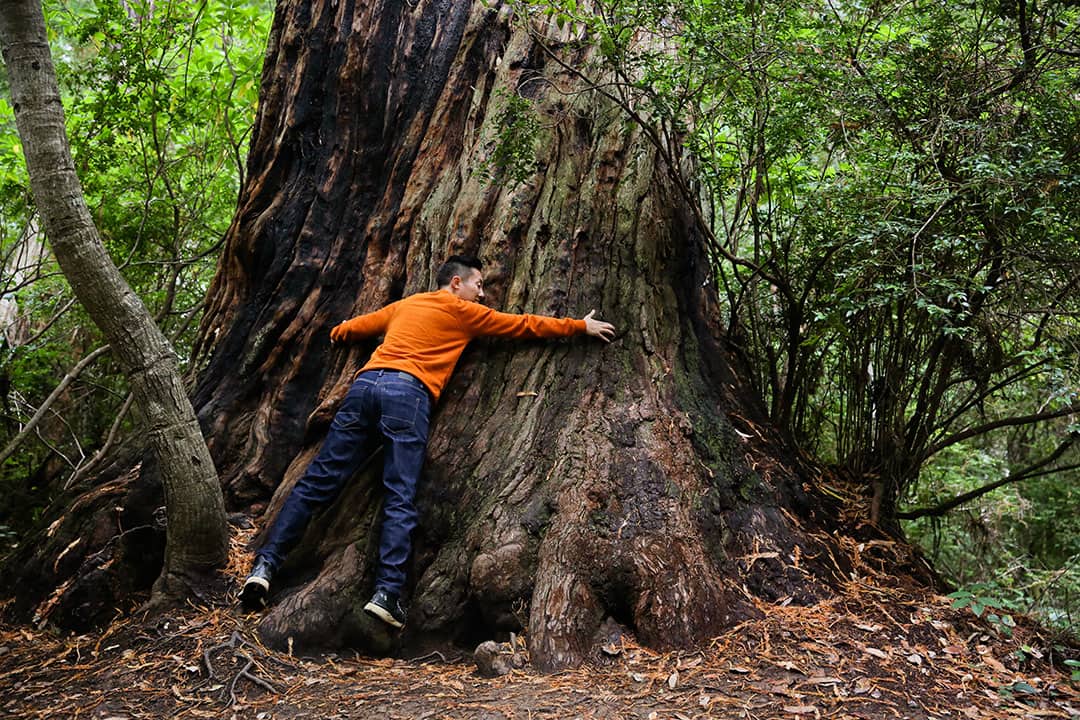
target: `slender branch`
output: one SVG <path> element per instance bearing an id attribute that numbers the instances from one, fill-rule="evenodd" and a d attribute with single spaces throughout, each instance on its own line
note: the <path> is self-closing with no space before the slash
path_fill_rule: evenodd
<path id="1" fill-rule="evenodd" d="M 0 293 L 6 295 L 14 293 L 48 279 L 62 277 L 62 273 L 58 271 L 45 273 L 37 272 L 35 275 L 12 285 L 7 285 L 0 289 Z M 9 278 L 14 282 L 14 277 Z"/>
<path id="2" fill-rule="evenodd" d="M 37 438 L 46 448 L 65 462 L 69 466 L 74 468 L 76 464 L 72 462 L 63 451 L 51 443 L 41 434 L 40 427 L 35 428 L 35 434 Z"/>
<path id="3" fill-rule="evenodd" d="M 1044 359 L 1030 365 L 1025 366 L 991 386 L 982 390 L 974 389 L 963 400 L 959 402 L 948 417 L 938 423 L 938 428 L 948 428 L 968 411 L 979 405 L 996 393 L 1009 386 L 1013 385 L 1034 375 L 1051 361 Z M 966 378 L 960 378 L 953 381 L 953 385 L 967 382 Z"/>
<path id="4" fill-rule="evenodd" d="M 928 458 L 945 448 L 968 439 L 1000 428 L 1032 424 L 1061 417 L 1080 412 L 1080 405 L 1071 405 L 1065 408 L 1051 412 L 1037 413 L 1021 416 L 1010 417 L 971 427 L 953 434 L 930 446 L 923 453 L 923 459 Z"/>
<path id="5" fill-rule="evenodd" d="M 1018 0 L 1016 8 L 1021 50 L 1023 60 L 1019 68 L 1004 82 L 982 94 L 977 100 L 982 104 L 1019 86 L 1036 72 L 1041 61 L 1056 52 L 1061 52 L 1054 48 L 1046 47 L 1042 48 L 1041 58 L 1036 52 L 1036 44 L 1031 36 L 1026 0 Z"/>
<path id="6" fill-rule="evenodd" d="M 1073 57 L 1080 58 L 1080 50 L 1070 50 L 1062 48 L 1049 48 L 1048 52 L 1069 57 Z"/>
<path id="7" fill-rule="evenodd" d="M 90 460 L 77 466 L 64 485 L 64 491 L 68 489 L 98 464 L 115 442 L 121 424 L 132 404 L 134 395 L 129 392 L 117 414 L 108 432 L 105 442 L 93 455 Z"/>
<path id="8" fill-rule="evenodd" d="M 25 345 L 31 345 L 44 335 L 75 303 L 75 298 L 73 297 L 68 299 L 66 303 L 32 336 L 22 344 Z"/>
<path id="9" fill-rule="evenodd" d="M 963 494 L 936 506 L 897 513 L 895 518 L 908 520 L 912 520 L 924 517 L 940 517 L 959 506 L 1006 485 L 1044 475 L 1077 469 L 1080 464 L 1076 464 L 1047 470 L 1042 469 L 1062 456 L 1076 442 L 1077 434 L 1071 434 L 1053 453 L 1042 460 L 1029 466 L 1015 475 L 1011 475 L 989 484 Z"/>
<path id="10" fill-rule="evenodd" d="M 98 358 L 110 350 L 110 346 L 106 344 L 95 350 L 85 357 L 70 370 L 53 391 L 46 399 L 16 437 L 12 439 L 0 454 L 0 465 L 10 457 L 21 443 L 34 431 L 54 403 L 78 376 L 81 372 Z"/>

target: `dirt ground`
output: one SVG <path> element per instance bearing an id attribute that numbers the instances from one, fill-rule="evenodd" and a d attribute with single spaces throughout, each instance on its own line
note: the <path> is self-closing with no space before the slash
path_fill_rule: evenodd
<path id="1" fill-rule="evenodd" d="M 27 627 L 0 627 L 0 716 L 8 718 L 86 718 L 118 720 L 136 718 L 458 718 L 625 718 L 685 720 L 689 718 L 915 718 L 1080 718 L 1080 688 L 1055 666 L 1052 642 L 1022 622 L 1010 638 L 1001 636 L 966 609 L 954 609 L 948 599 L 918 588 L 884 584 L 881 578 L 858 578 L 833 600 L 808 607 L 762 606 L 763 618 L 739 626 L 698 649 L 657 654 L 625 637 L 587 667 L 550 675 L 522 669 L 492 680 L 479 676 L 469 653 L 397 660 L 342 656 L 298 657 L 264 648 L 252 633 L 256 619 L 233 608 L 196 608 L 156 618 L 124 617 L 102 632 L 78 636 L 61 636 Z"/>
<path id="2" fill-rule="evenodd" d="M 852 566 L 858 570 L 835 597 L 812 606 L 757 603 L 762 617 L 737 626 L 704 647 L 663 653 L 639 646 L 627 634 L 612 642 L 587 666 L 555 674 L 542 674 L 527 668 L 492 679 L 480 676 L 469 650 L 446 651 L 419 658 L 377 659 L 342 654 L 304 657 L 265 648 L 254 633 L 257 618 L 230 603 L 215 607 L 195 607 L 152 617 L 126 613 L 102 631 L 83 635 L 64 635 L 36 627 L 0 625 L 0 718 L 131 720 L 138 718 L 218 718 L 243 720 L 384 718 L 513 720 L 595 718 L 682 720 L 705 718 L 786 719 L 929 719 L 1080 718 L 1080 683 L 1071 680 L 1063 661 L 1080 658 L 1080 651 L 1021 618 L 1016 629 L 1004 631 L 921 586 L 861 561 L 859 545 L 852 547 Z M 249 531 L 235 534 L 227 574 L 237 589 L 251 560 Z M 501 651 L 528 655 L 523 638 L 513 638 Z"/>

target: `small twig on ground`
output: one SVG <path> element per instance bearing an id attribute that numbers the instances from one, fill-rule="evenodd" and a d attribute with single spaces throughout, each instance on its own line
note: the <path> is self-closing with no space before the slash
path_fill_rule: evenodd
<path id="1" fill-rule="evenodd" d="M 235 687 L 241 678 L 245 678 L 260 686 L 274 694 L 278 694 L 277 689 L 269 682 L 250 673 L 249 670 L 257 664 L 254 659 L 248 654 L 243 652 L 236 653 L 248 661 L 246 665 L 239 671 L 230 684 L 229 688 L 230 698 L 229 706 L 233 705 L 238 701 L 235 692 Z"/>
<path id="2" fill-rule="evenodd" d="M 423 655 L 411 659 L 407 662 L 414 663 L 421 663 L 433 657 L 437 657 L 443 664 L 448 664 L 449 662 L 445 656 L 440 651 L 433 651 Z"/>

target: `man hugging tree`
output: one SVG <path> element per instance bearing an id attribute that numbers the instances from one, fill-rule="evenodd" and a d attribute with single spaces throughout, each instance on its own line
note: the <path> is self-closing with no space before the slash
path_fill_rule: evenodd
<path id="1" fill-rule="evenodd" d="M 398 629 L 404 625 L 407 616 L 400 601 L 417 513 L 414 500 L 426 449 L 431 411 L 468 342 L 476 337 L 555 338 L 584 333 L 610 342 L 615 327 L 594 318 L 595 310 L 578 319 L 498 312 L 479 304 L 484 299 L 482 265 L 477 258 L 454 255 L 443 264 L 436 275 L 437 291 L 414 294 L 378 310 L 346 321 L 330 330 L 332 343 L 348 342 L 381 335 L 385 338 L 359 373 L 337 412 L 320 451 L 290 493 L 260 549 L 238 599 L 248 610 L 265 608 L 271 580 L 287 553 L 298 543 L 313 513 L 333 500 L 376 441 L 384 446 L 383 484 L 386 490 L 374 594 L 363 610 Z"/>

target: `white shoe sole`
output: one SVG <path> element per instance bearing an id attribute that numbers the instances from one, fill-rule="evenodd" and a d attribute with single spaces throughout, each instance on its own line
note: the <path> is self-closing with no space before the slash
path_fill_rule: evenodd
<path id="1" fill-rule="evenodd" d="M 250 609 L 258 610 L 266 607 L 266 599 L 269 589 L 269 581 L 264 578 L 258 577 L 249 577 L 246 581 L 239 595 L 240 602 L 246 607 Z"/>
<path id="2" fill-rule="evenodd" d="M 364 611 L 390 625 L 397 628 L 402 628 L 403 624 L 393 617 L 387 610 L 380 606 L 369 601 L 364 607 Z"/>

